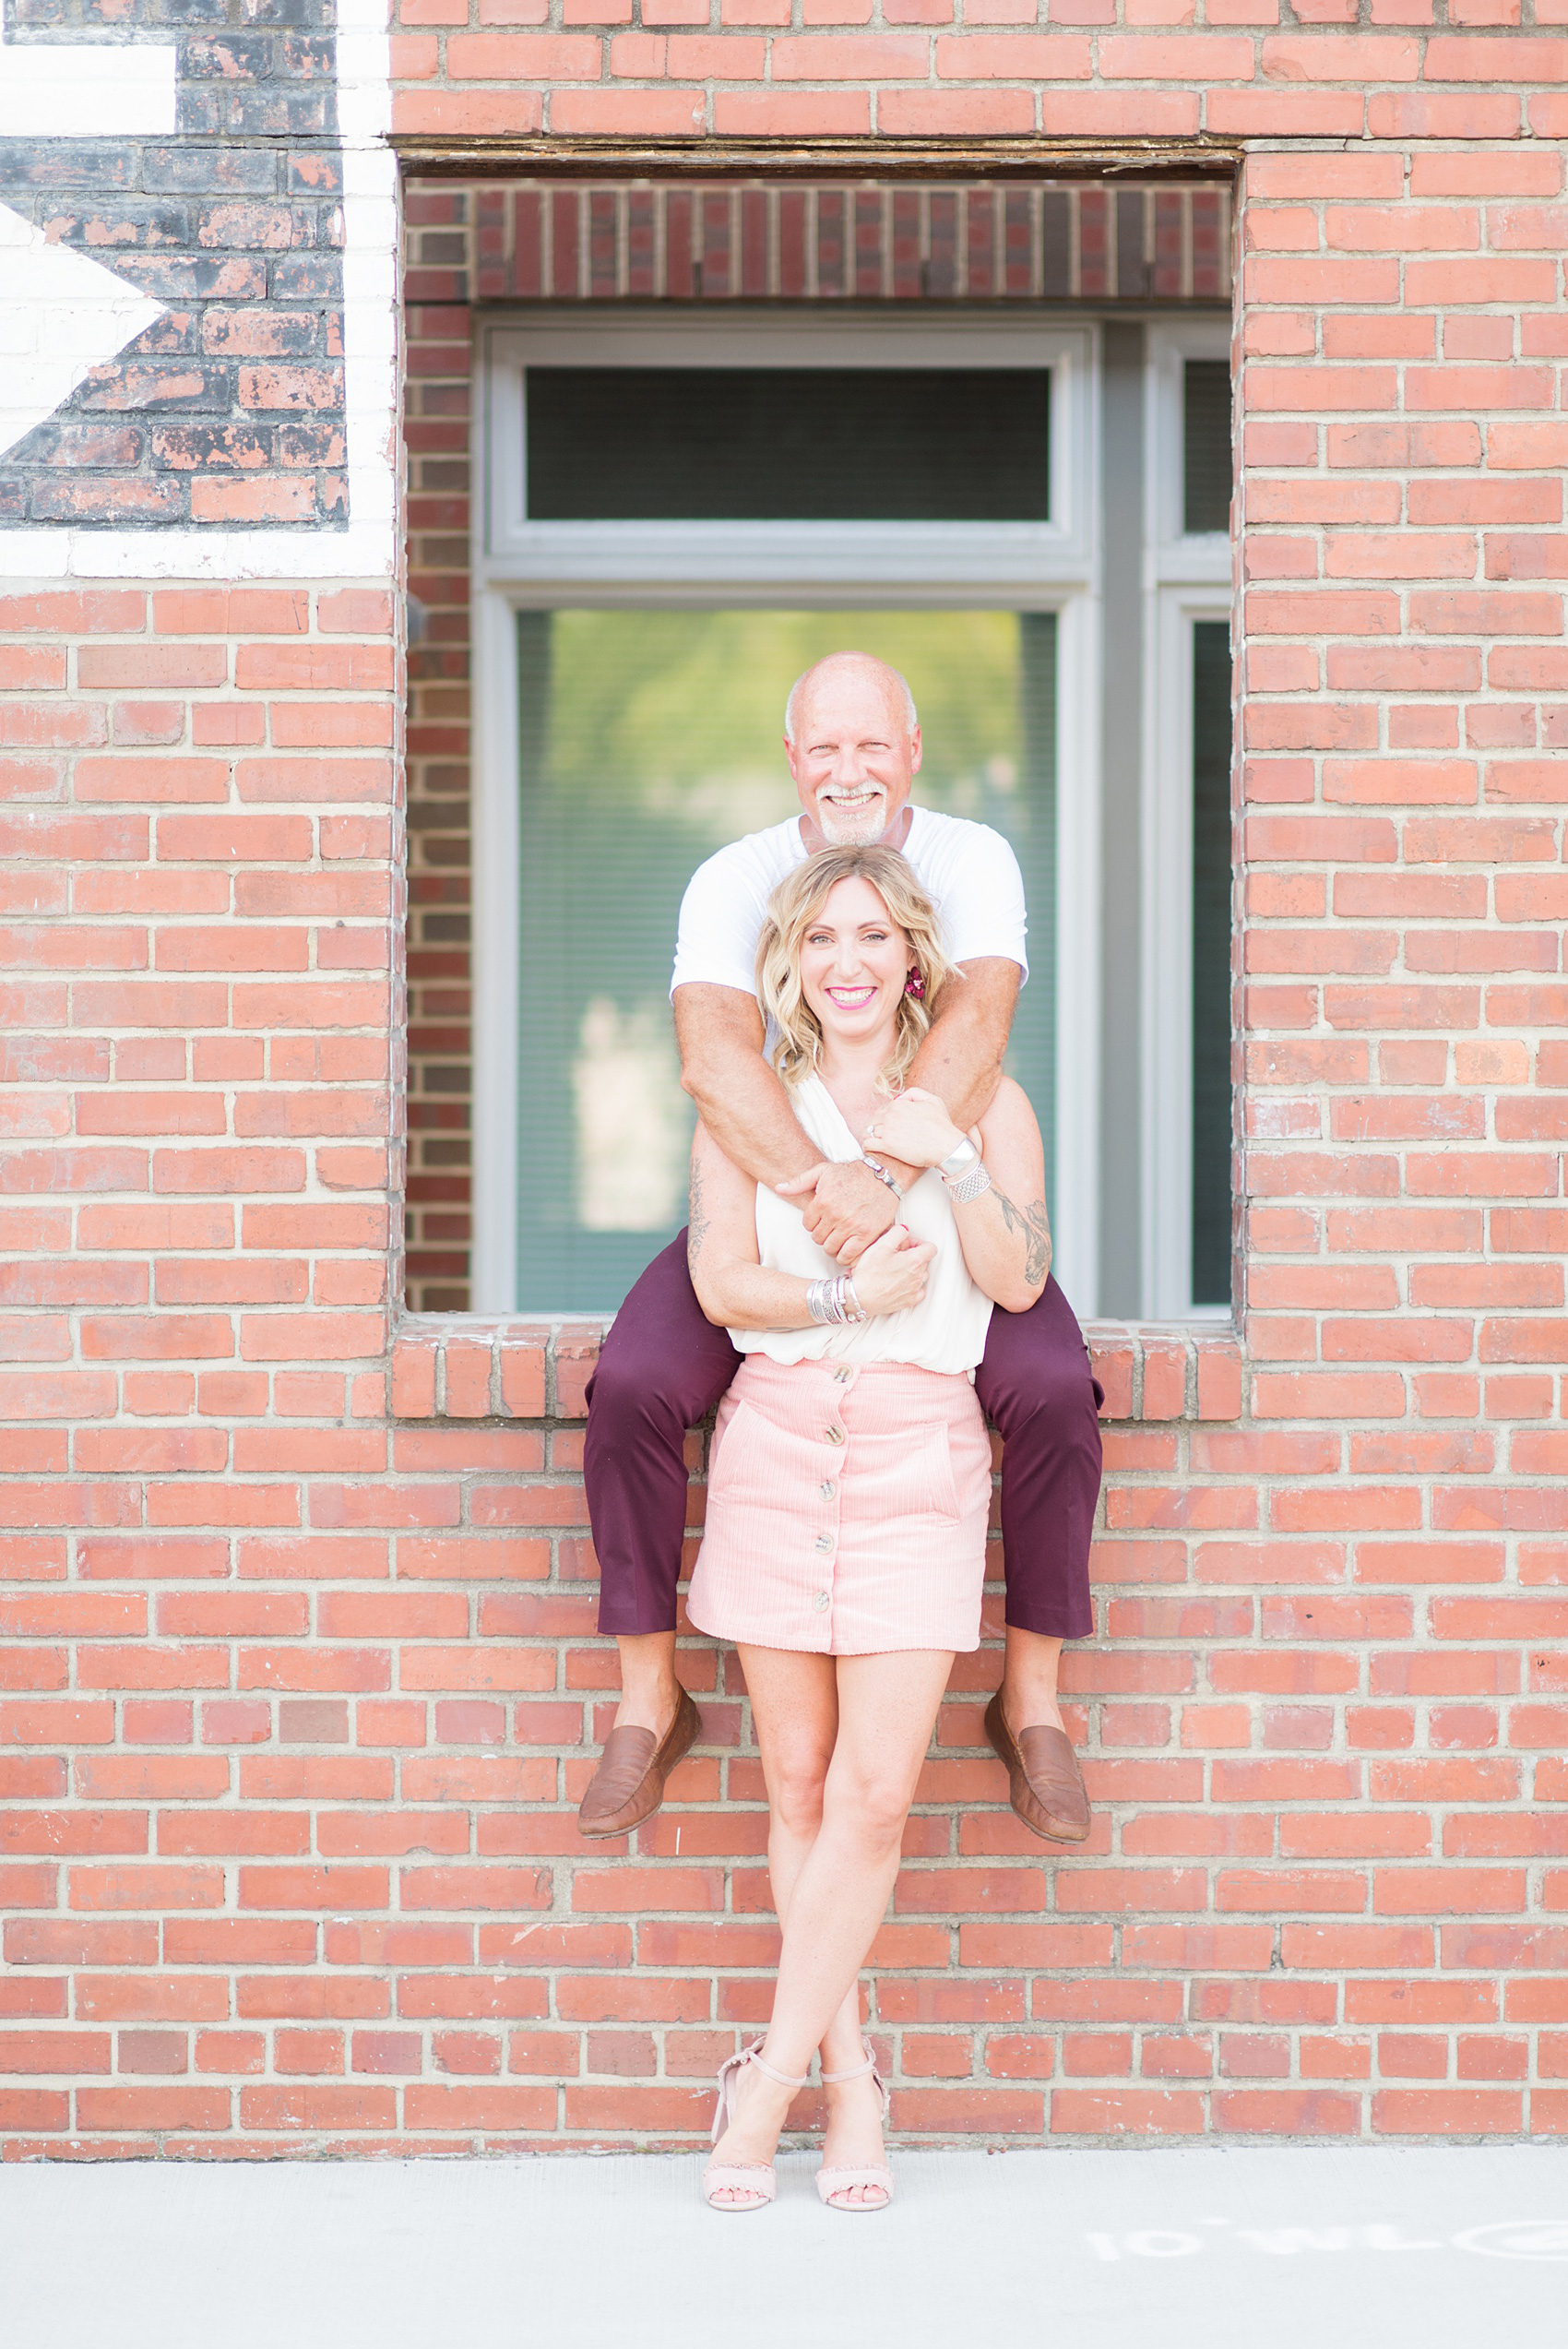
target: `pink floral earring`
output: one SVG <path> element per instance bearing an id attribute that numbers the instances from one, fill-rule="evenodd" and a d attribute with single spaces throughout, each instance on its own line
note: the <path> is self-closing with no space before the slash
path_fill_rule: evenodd
<path id="1" fill-rule="evenodd" d="M 926 992 L 924 978 L 918 964 L 910 967 L 906 979 L 905 995 L 918 1001 L 923 1001 Z"/>

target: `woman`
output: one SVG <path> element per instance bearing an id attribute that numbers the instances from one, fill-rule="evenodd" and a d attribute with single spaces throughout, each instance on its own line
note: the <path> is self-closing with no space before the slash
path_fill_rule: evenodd
<path id="1" fill-rule="evenodd" d="M 966 1139 L 933 1093 L 900 1088 L 941 987 L 964 984 L 944 959 L 932 905 L 896 851 L 833 849 L 802 864 L 775 891 L 758 950 L 758 988 L 772 1026 L 772 1059 L 825 1160 L 843 1161 L 882 1149 L 924 1172 L 901 1198 L 896 1224 L 846 1275 L 807 1236 L 799 1209 L 742 1175 L 699 1125 L 692 1154 L 690 1263 L 697 1298 L 746 1357 L 719 1409 L 708 1486 L 707 1530 L 687 1599 L 692 1624 L 739 1647 L 770 1801 L 769 1869 L 784 1943 L 767 2035 L 722 2068 L 706 2197 L 715 2209 L 756 2209 L 773 2198 L 776 2140 L 818 2046 L 829 2115 L 818 2192 L 835 2209 L 881 2209 L 893 2198 L 881 2137 L 887 2094 L 861 2033 L 858 1979 L 898 1869 L 901 1834 L 955 1653 L 978 1647 L 991 1482 L 990 1443 L 973 1385 L 993 1303 L 1019 1312 L 1035 1303 L 1050 1270 L 1040 1133 L 1025 1094 L 1005 1079 L 979 1128 Z"/>

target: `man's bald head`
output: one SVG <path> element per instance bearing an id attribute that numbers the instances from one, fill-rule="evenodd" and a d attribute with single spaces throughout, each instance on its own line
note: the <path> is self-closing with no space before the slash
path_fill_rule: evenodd
<path id="1" fill-rule="evenodd" d="M 907 680 L 888 664 L 859 651 L 846 650 L 826 656 L 798 679 L 787 701 L 785 750 L 806 819 L 806 846 L 901 845 L 909 821 L 905 811 L 922 750 L 915 707 Z"/>
<path id="2" fill-rule="evenodd" d="M 859 650 L 846 650 L 828 654 L 802 673 L 790 688 L 785 709 L 785 737 L 791 745 L 799 741 L 798 723 L 818 688 L 830 691 L 838 686 L 857 687 L 881 695 L 902 719 L 905 735 L 913 736 L 919 722 L 913 694 L 905 676 L 891 665 Z"/>

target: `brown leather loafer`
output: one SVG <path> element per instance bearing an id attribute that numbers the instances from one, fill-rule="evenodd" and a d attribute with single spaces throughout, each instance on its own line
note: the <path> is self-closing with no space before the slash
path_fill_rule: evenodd
<path id="1" fill-rule="evenodd" d="M 647 1728 L 630 1726 L 613 1728 L 578 1809 L 578 1829 L 583 1837 L 604 1838 L 624 1834 L 656 1812 L 662 1802 L 667 1777 L 691 1747 L 701 1732 L 701 1716 L 690 1695 L 683 1688 L 674 1721 L 661 1743 Z"/>
<path id="2" fill-rule="evenodd" d="M 1024 1729 L 1016 1740 L 1004 1722 L 1000 1689 L 990 1702 L 984 1719 L 985 1733 L 992 1747 L 1009 1772 L 1011 1808 L 1038 1837 L 1077 1843 L 1087 1839 L 1090 1824 L 1090 1808 L 1074 1749 L 1063 1730 L 1042 1724 Z"/>

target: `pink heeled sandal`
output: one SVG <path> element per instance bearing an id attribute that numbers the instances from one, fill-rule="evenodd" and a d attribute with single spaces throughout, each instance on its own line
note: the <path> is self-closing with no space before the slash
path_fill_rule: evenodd
<path id="1" fill-rule="evenodd" d="M 815 2176 L 819 2199 L 829 2208 L 849 2212 L 885 2210 L 894 2198 L 895 2183 L 891 2168 L 884 2164 L 861 2167 L 820 2166 Z M 842 2071 L 819 2075 L 825 2086 L 870 2075 L 881 2094 L 883 2120 L 887 2118 L 890 2102 L 889 2091 L 879 2071 L 871 2045 L 863 2042 L 864 2062 Z M 835 2198 L 856 2188 L 871 2188 L 879 2193 L 881 2200 L 850 2202 Z"/>
<path id="2" fill-rule="evenodd" d="M 774 2164 L 719 2164 L 710 2162 L 704 2172 L 703 2191 L 709 2207 L 720 2211 L 743 2211 L 762 2208 L 775 2199 L 777 2183 Z M 718 2100 L 709 2140 L 715 2143 L 735 2117 L 740 2073 L 749 2063 L 778 2084 L 794 2089 L 805 2086 L 808 2074 L 795 2079 L 778 2071 L 760 2053 L 763 2044 L 761 2040 L 726 2060 L 718 2073 Z M 746 2200 L 715 2201 L 716 2192 L 731 2192 L 746 2195 Z"/>

